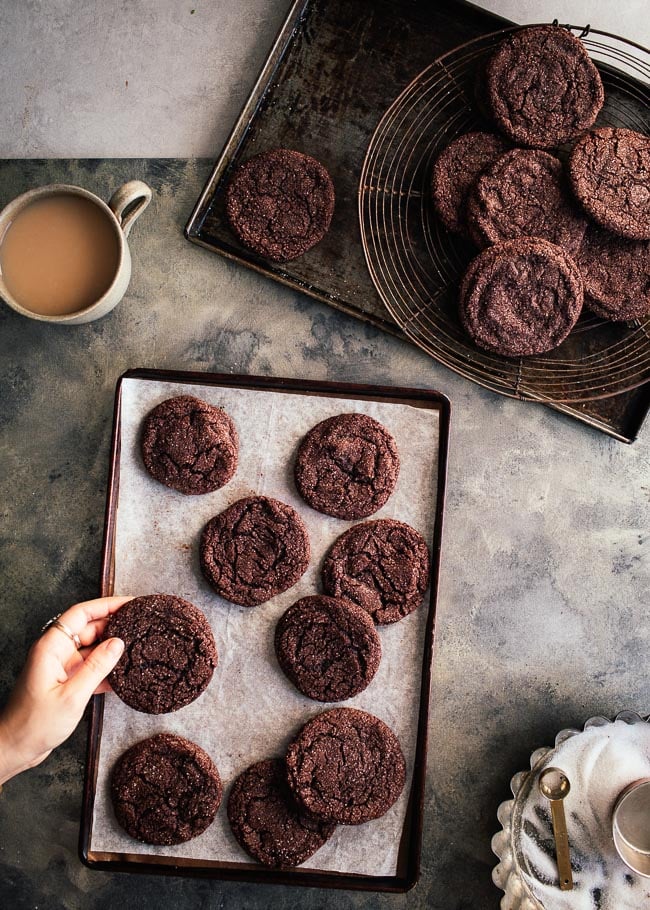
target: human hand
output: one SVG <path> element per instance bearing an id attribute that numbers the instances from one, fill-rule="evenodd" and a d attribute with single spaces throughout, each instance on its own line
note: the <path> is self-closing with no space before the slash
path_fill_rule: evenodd
<path id="1" fill-rule="evenodd" d="M 51 625 L 31 648 L 25 665 L 0 717 L 0 784 L 22 771 L 42 762 L 53 749 L 69 737 L 79 722 L 91 695 L 111 689 L 105 679 L 120 658 L 125 646 L 120 639 L 113 638 L 95 645 L 103 633 L 109 615 L 119 609 L 131 597 L 108 597 L 77 604 L 58 617 L 82 643 L 79 651 L 71 638 L 59 628 Z"/>

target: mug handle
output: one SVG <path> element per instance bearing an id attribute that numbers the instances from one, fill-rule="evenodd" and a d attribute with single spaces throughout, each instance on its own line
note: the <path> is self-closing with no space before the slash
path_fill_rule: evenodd
<path id="1" fill-rule="evenodd" d="M 149 204 L 152 198 L 152 190 L 147 184 L 139 180 L 133 180 L 124 184 L 115 191 L 108 202 L 109 207 L 116 217 L 125 236 L 128 237 L 131 229 L 136 220 Z M 137 202 L 126 217 L 122 217 L 125 209 Z"/>

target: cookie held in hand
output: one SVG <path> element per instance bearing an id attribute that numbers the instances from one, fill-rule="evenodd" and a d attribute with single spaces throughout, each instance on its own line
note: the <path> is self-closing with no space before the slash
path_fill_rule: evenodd
<path id="1" fill-rule="evenodd" d="M 117 637 L 124 641 L 125 649 L 119 661 L 108 677 L 114 692 L 128 705 L 138 711 L 153 714 L 169 713 L 185 706 L 195 700 L 209 684 L 218 660 L 216 647 L 211 628 L 204 614 L 191 603 L 173 595 L 155 594 L 136 598 L 126 603 L 108 619 L 104 632 L 104 638 Z"/>

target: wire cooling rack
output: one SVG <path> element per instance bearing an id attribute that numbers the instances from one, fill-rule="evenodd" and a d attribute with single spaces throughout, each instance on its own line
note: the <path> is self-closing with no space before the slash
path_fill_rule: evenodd
<path id="1" fill-rule="evenodd" d="M 433 163 L 442 150 L 456 137 L 473 129 L 492 129 L 482 115 L 481 88 L 486 63 L 501 39 L 518 28 L 509 28 L 477 38 L 438 58 L 408 85 L 387 111 L 372 136 L 360 178 L 359 211 L 363 247 L 372 280 L 392 317 L 411 340 L 443 364 L 485 387 L 503 395 L 557 404 L 605 398 L 636 388 L 650 379 L 650 318 L 622 323 L 604 321 L 586 313 L 560 347 L 544 355 L 513 359 L 478 350 L 464 333 L 457 316 L 457 290 L 463 274 L 476 249 L 462 239 L 448 232 L 434 214 L 429 189 Z M 595 29 L 565 25 L 581 39 L 600 72 L 605 88 L 605 103 L 596 125 L 624 127 L 650 135 L 650 51 L 630 41 Z"/>

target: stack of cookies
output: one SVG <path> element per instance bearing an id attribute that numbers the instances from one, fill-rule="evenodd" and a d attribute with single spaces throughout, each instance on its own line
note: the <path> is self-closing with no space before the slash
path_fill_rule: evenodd
<path id="1" fill-rule="evenodd" d="M 480 348 L 512 358 L 547 352 L 559 345 L 574 327 L 584 304 L 602 318 L 624 321 L 650 314 L 650 138 L 632 130 L 608 127 L 593 128 L 605 100 L 602 79 L 580 40 L 561 26 L 531 26 L 513 32 L 499 46 L 479 78 L 481 107 L 500 132 L 471 132 L 456 138 L 437 159 L 432 173 L 432 196 L 437 215 L 449 231 L 462 235 L 483 251 L 470 263 L 459 288 L 459 317 L 465 330 Z"/>
<path id="2" fill-rule="evenodd" d="M 301 694 L 317 702 L 338 703 L 358 695 L 372 683 L 381 662 L 382 648 L 379 626 L 398 622 L 420 607 L 429 583 L 429 550 L 420 532 L 393 517 L 368 520 L 391 498 L 398 480 L 401 462 L 395 439 L 381 423 L 361 413 L 344 413 L 323 420 L 308 431 L 297 447 L 293 467 L 296 490 L 306 506 L 323 515 L 354 522 L 333 542 L 320 567 L 322 591 L 298 599 L 276 621 L 274 639 L 278 667 Z M 295 735 L 285 755 L 250 764 L 234 781 L 228 799 L 227 815 L 234 838 L 249 855 L 266 865 L 291 867 L 303 862 L 326 842 L 338 825 L 358 825 L 380 817 L 392 807 L 405 787 L 406 763 L 396 735 L 380 718 L 355 708 L 335 707 L 311 717 Z M 219 658 L 208 619 L 194 605 L 174 595 L 158 594 L 133 599 L 112 616 L 104 634 L 125 640 L 125 652 L 109 679 L 116 694 L 131 708 L 156 715 L 177 711 L 197 698 L 210 683 Z M 222 782 L 215 763 L 199 745 L 169 731 L 133 744 L 118 760 L 112 773 L 111 794 L 117 822 L 133 837 L 150 844 L 175 845 L 202 833 L 216 816 L 222 797 Z M 237 499 L 206 522 L 199 541 L 199 564 L 206 581 L 222 599 L 246 608 L 255 608 L 294 586 L 307 570 L 312 555 L 308 529 L 296 508 L 270 496 L 252 495 Z M 158 482 L 189 497 L 217 491 L 237 474 L 240 440 L 234 422 L 224 410 L 190 395 L 164 400 L 145 416 L 141 436 L 141 456 L 148 473 Z M 250 654 L 251 661 L 267 659 L 264 654 Z"/>

